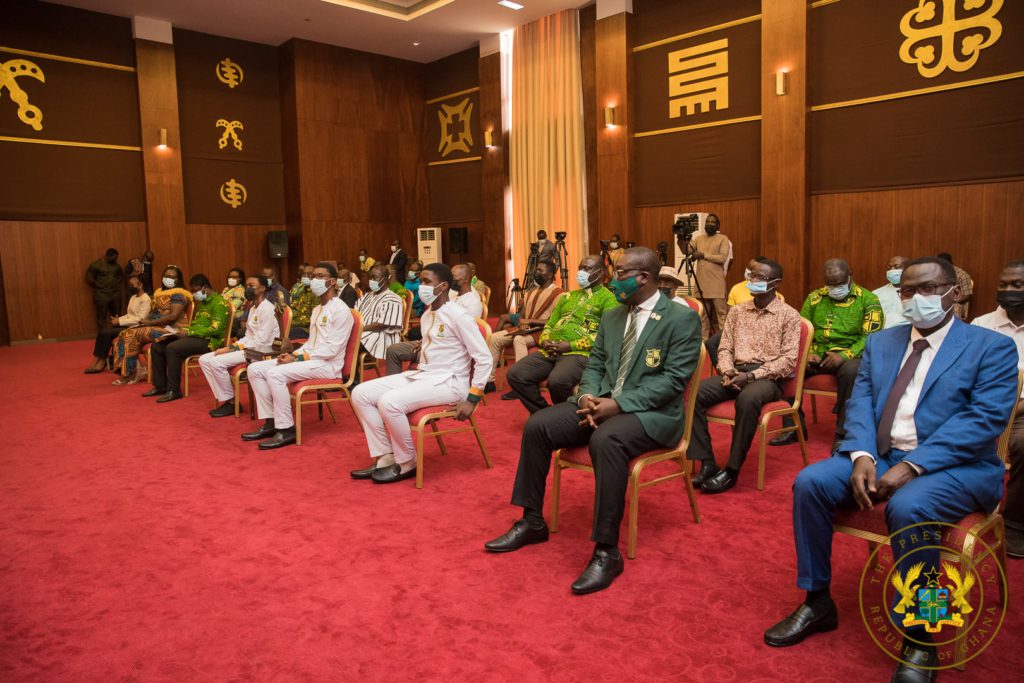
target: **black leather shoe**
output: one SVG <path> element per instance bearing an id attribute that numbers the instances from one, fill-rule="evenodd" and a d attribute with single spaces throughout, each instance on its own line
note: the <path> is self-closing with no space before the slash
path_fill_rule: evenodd
<path id="1" fill-rule="evenodd" d="M 489 382 L 486 383 L 484 390 L 485 393 L 492 393 L 496 391 L 496 386 L 494 382 Z"/>
<path id="2" fill-rule="evenodd" d="M 182 399 L 184 394 L 172 391 L 167 391 L 169 392 L 164 393 L 161 397 L 157 399 L 156 403 L 164 403 L 176 400 Z"/>
<path id="3" fill-rule="evenodd" d="M 372 478 L 372 473 L 377 470 L 376 463 L 372 463 L 369 467 L 362 469 L 354 470 L 350 471 L 351 478 L 359 480 L 368 480 Z"/>
<path id="4" fill-rule="evenodd" d="M 806 604 L 802 604 L 791 614 L 764 632 L 764 641 L 767 645 L 775 647 L 786 647 L 800 643 L 807 637 L 815 633 L 835 630 L 838 626 L 838 615 L 834 602 L 829 600 L 826 608 L 821 609 L 819 615 Z"/>
<path id="5" fill-rule="evenodd" d="M 545 542 L 549 540 L 549 530 L 546 524 L 539 528 L 532 528 L 525 519 L 520 519 L 513 524 L 508 532 L 484 544 L 485 549 L 491 552 L 499 553 L 515 551 L 527 545 Z"/>
<path id="6" fill-rule="evenodd" d="M 371 479 L 376 484 L 386 484 L 395 483 L 407 479 L 416 477 L 416 468 L 414 467 L 406 472 L 401 472 L 401 466 L 397 464 L 382 468 L 377 468 L 371 475 Z"/>
<path id="7" fill-rule="evenodd" d="M 272 437 L 259 443 L 258 448 L 261 450 L 267 450 L 274 449 L 290 445 L 295 444 L 296 440 L 295 429 L 283 429 L 278 431 Z"/>
<path id="8" fill-rule="evenodd" d="M 519 400 L 519 395 L 513 390 L 508 392 L 507 392 L 501 396 L 501 400 L 507 400 L 505 401 L 515 400 Z"/>
<path id="9" fill-rule="evenodd" d="M 792 431 L 775 437 L 770 440 L 769 444 L 773 446 L 781 446 L 796 443 L 798 439 L 796 432 Z"/>
<path id="10" fill-rule="evenodd" d="M 727 491 L 736 485 L 738 478 L 738 474 L 734 473 L 727 469 L 722 469 L 712 477 L 703 482 L 701 489 L 702 491 L 709 494 L 718 494 Z"/>
<path id="11" fill-rule="evenodd" d="M 937 671 L 933 668 L 924 668 L 937 666 L 938 660 L 934 650 L 923 650 L 910 646 L 905 645 L 899 656 L 901 661 L 897 666 L 891 679 L 891 683 L 929 683 L 937 679 Z"/>
<path id="12" fill-rule="evenodd" d="M 164 395 L 166 392 L 166 390 L 162 388 L 154 387 L 140 395 L 143 397 L 155 397 Z"/>
<path id="13" fill-rule="evenodd" d="M 571 589 L 574 594 L 579 595 L 592 593 L 608 588 L 616 577 L 622 573 L 624 569 L 623 557 L 617 551 L 609 551 L 601 549 L 596 549 L 587 567 L 572 585 Z"/>
<path id="14" fill-rule="evenodd" d="M 719 473 L 721 470 L 713 460 L 703 460 L 699 473 L 692 478 L 692 483 L 695 488 L 701 488 L 704 483 Z"/>
<path id="15" fill-rule="evenodd" d="M 214 409 L 209 411 L 209 415 L 214 418 L 234 416 L 234 407 L 232 402 L 228 401 Z"/>
<path id="16" fill-rule="evenodd" d="M 259 441 L 270 437 L 278 433 L 276 428 L 271 421 L 270 423 L 264 423 L 260 428 L 255 431 L 247 433 L 243 433 L 241 436 L 242 440 L 247 441 Z"/>
<path id="17" fill-rule="evenodd" d="M 1006 553 L 1008 557 L 1016 559 L 1024 558 L 1024 533 L 1013 528 L 1007 527 L 1005 535 Z"/>

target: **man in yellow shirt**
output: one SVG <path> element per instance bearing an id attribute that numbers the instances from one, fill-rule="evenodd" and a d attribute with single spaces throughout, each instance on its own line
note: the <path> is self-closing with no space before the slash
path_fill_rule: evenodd
<path id="1" fill-rule="evenodd" d="M 764 263 L 767 259 L 763 256 L 757 256 L 750 261 L 747 265 L 744 274 L 744 279 L 739 282 L 730 289 L 727 300 L 727 306 L 731 308 L 744 302 L 752 300 L 752 295 L 746 285 L 747 279 L 754 269 L 756 263 Z M 781 293 L 776 292 L 777 298 L 784 302 L 784 297 Z"/>

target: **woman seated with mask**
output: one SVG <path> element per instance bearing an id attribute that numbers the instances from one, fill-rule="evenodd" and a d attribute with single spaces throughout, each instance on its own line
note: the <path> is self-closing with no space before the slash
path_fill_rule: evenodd
<path id="1" fill-rule="evenodd" d="M 163 273 L 161 287 L 155 291 L 152 297 L 152 308 L 148 317 L 142 325 L 129 328 L 120 332 L 116 344 L 114 367 L 123 375 L 112 383 L 116 385 L 135 384 L 146 378 L 146 370 L 138 361 L 138 357 L 144 345 L 150 343 L 171 331 L 186 330 L 189 323 L 187 311 L 192 298 L 191 292 L 183 287 L 183 273 L 177 266 L 168 266 Z"/>
<path id="2" fill-rule="evenodd" d="M 227 285 L 220 294 L 233 305 L 234 317 L 232 324 L 232 336 L 236 338 L 244 326 L 243 319 L 246 303 L 245 290 L 246 276 L 244 271 L 237 266 L 228 271 L 227 278 Z"/>
<path id="3" fill-rule="evenodd" d="M 133 275 L 128 279 L 128 287 L 132 295 L 128 305 L 126 314 L 122 316 L 110 316 L 110 326 L 104 328 L 99 331 L 95 341 L 93 353 L 94 358 L 93 362 L 83 373 L 88 374 L 95 374 L 101 372 L 106 365 L 107 358 L 114 341 L 123 330 L 142 323 L 149 314 L 151 307 L 151 298 L 145 291 L 143 283 L 140 277 Z"/>

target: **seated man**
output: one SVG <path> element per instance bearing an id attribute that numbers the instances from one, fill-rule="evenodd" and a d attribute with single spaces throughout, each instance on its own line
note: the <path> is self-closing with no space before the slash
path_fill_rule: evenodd
<path id="1" fill-rule="evenodd" d="M 538 331 L 546 324 L 557 301 L 563 292 L 562 288 L 554 284 L 555 266 L 551 261 L 538 261 L 533 275 L 534 285 L 524 292 L 521 313 L 508 313 L 500 315 L 497 326 L 499 330 L 491 335 L 490 347 L 495 366 L 485 391 L 490 392 L 495 390 L 494 380 L 497 366 L 506 349 L 511 345 L 514 349 L 516 362 L 523 360 L 528 354 L 529 349 L 537 346 Z M 502 396 L 503 400 L 519 398 L 513 390 Z"/>
<path id="2" fill-rule="evenodd" d="M 469 270 L 470 280 L 471 285 L 478 294 L 482 302 L 486 302 L 488 288 L 484 281 L 477 276 L 477 269 L 474 263 L 468 261 L 466 265 Z"/>
<path id="3" fill-rule="evenodd" d="M 767 257 L 757 256 L 747 264 L 744 274 L 744 279 L 730 289 L 726 303 L 728 308 L 733 307 L 752 300 L 753 296 L 747 285 L 749 277 L 757 263 L 766 261 Z M 705 347 L 712 364 L 717 368 L 718 360 L 718 348 L 721 341 L 722 332 L 718 331 L 717 333 L 708 337 L 705 341 Z M 784 303 L 786 297 L 780 292 L 776 291 L 775 296 Z"/>
<path id="4" fill-rule="evenodd" d="M 313 266 L 309 264 L 302 264 L 300 278 L 291 289 L 289 294 L 292 316 L 289 335 L 289 339 L 306 339 L 309 335 L 310 316 L 319 299 L 310 289 L 313 271 Z"/>
<path id="5" fill-rule="evenodd" d="M 405 300 L 387 288 L 388 274 L 386 266 L 378 263 L 369 270 L 368 281 L 369 291 L 358 302 L 356 308 L 363 316 L 363 331 L 361 337 L 361 349 L 376 359 L 384 359 L 387 348 L 399 341 L 402 329 Z"/>
<path id="6" fill-rule="evenodd" d="M 222 347 L 226 338 L 230 333 L 232 322 L 227 302 L 212 286 L 208 278 L 202 274 L 196 274 L 190 280 L 189 285 L 194 301 L 194 313 L 188 327 L 158 338 L 151 347 L 153 375 L 153 387 L 141 396 L 148 397 L 158 396 L 157 403 L 165 403 L 183 398 L 180 385 L 182 366 L 188 357 L 205 353 Z"/>
<path id="7" fill-rule="evenodd" d="M 994 312 L 975 318 L 973 324 L 1008 336 L 1014 340 L 1018 351 L 1018 370 L 1024 370 L 1024 261 L 1010 261 L 1001 272 L 997 292 L 997 308 Z M 1006 528 L 1005 542 L 1007 555 L 1014 558 L 1024 558 L 1024 392 L 1022 394 L 1015 410 L 1014 425 L 1009 445 L 1009 461 L 1011 466 L 1005 501 L 1002 511 Z"/>
<path id="8" fill-rule="evenodd" d="M 291 353 L 284 353 L 275 359 L 251 363 L 247 369 L 248 380 L 256 400 L 258 417 L 266 421 L 257 431 L 240 435 L 242 439 L 248 441 L 261 441 L 258 447 L 262 450 L 278 448 L 295 443 L 294 417 L 288 384 L 306 379 L 331 379 L 340 377 L 344 367 L 346 348 L 354 322 L 351 311 L 336 295 L 337 270 L 331 263 L 320 262 L 314 269 L 311 289 L 320 299 L 311 316 L 311 327 L 309 340 Z"/>
<path id="9" fill-rule="evenodd" d="M 483 303 L 482 296 L 471 284 L 472 275 L 469 266 L 465 264 L 459 264 L 451 268 L 454 285 L 450 297 L 451 301 L 460 305 L 474 318 L 480 318 L 483 314 Z"/>
<path id="10" fill-rule="evenodd" d="M 359 297 L 356 287 L 351 281 L 352 274 L 347 268 L 340 268 L 338 271 L 339 275 L 337 279 L 338 298 L 350 308 L 355 308 Z"/>
<path id="11" fill-rule="evenodd" d="M 884 329 L 910 323 L 902 314 L 902 303 L 899 297 L 899 287 L 902 270 L 909 259 L 902 256 L 894 256 L 887 262 L 886 278 L 888 283 L 872 291 L 878 297 L 884 318 Z"/>
<path id="12" fill-rule="evenodd" d="M 275 305 L 290 305 L 291 303 L 289 290 L 285 288 L 279 280 L 276 268 L 272 266 L 265 266 L 261 271 L 264 277 L 266 277 L 270 283 L 270 289 L 272 293 L 270 296 Z"/>
<path id="13" fill-rule="evenodd" d="M 751 300 L 730 308 L 726 318 L 718 353 L 718 375 L 702 380 L 696 401 L 692 437 L 687 456 L 690 460 L 701 461 L 701 470 L 693 479 L 694 487 L 712 494 L 724 492 L 734 487 L 759 423 L 763 405 L 782 398 L 782 384 L 793 372 L 798 361 L 801 324 L 799 313 L 775 296 L 783 275 L 781 264 L 766 259 L 755 263 L 748 279 L 748 286 L 753 296 Z M 727 467 L 720 470 L 716 464 L 708 427 L 707 410 L 713 406 L 728 400 L 735 400 L 735 422 Z"/>
<path id="14" fill-rule="evenodd" d="M 549 406 L 540 391 L 540 383 L 546 379 L 553 404 L 564 403 L 571 395 L 589 361 L 590 352 L 598 333 L 598 327 L 605 312 L 618 306 L 614 295 L 604 286 L 605 270 L 600 256 L 590 255 L 581 260 L 577 274 L 579 289 L 565 294 L 558 299 L 538 340 L 540 350 L 515 363 L 507 372 L 507 381 L 529 412 L 535 413 Z"/>
<path id="15" fill-rule="evenodd" d="M 623 570 L 623 561 L 617 547 L 631 459 L 655 448 L 676 447 L 683 433 L 682 396 L 691 375 L 696 372 L 701 340 L 700 318 L 692 309 L 674 304 L 658 291 L 659 258 L 655 252 L 643 247 L 630 249 L 619 258 L 611 285 L 618 301 L 624 305 L 608 312 L 601 322 L 589 361 L 574 399 L 534 413 L 523 428 L 520 458 L 511 503 L 523 507 L 523 517 L 503 535 L 484 544 L 490 552 L 507 552 L 548 540 L 548 529 L 542 514 L 546 480 L 553 450 L 588 445 L 595 475 L 595 495 L 592 539 L 597 545 L 588 566 L 571 587 L 576 595 L 606 589 Z M 585 258 L 603 275 L 604 270 L 600 257 L 592 256 Z"/>
<path id="16" fill-rule="evenodd" d="M 275 339 L 282 336 L 274 304 L 266 295 L 268 291 L 268 279 L 263 276 L 250 276 L 245 284 L 245 298 L 253 303 L 253 310 L 246 323 L 246 334 L 228 347 L 219 348 L 200 357 L 199 364 L 216 399 L 223 403 L 209 412 L 210 416 L 216 418 L 234 415 L 234 388 L 229 374 L 232 369 L 246 362 L 246 349 L 267 354 L 272 351 Z"/>
<path id="17" fill-rule="evenodd" d="M 904 314 L 912 323 L 873 334 L 867 339 L 857 381 L 847 409 L 846 437 L 832 456 L 802 469 L 793 486 L 793 520 L 797 562 L 797 586 L 808 593 L 804 602 L 792 614 L 764 632 L 765 643 L 778 647 L 795 645 L 812 634 L 837 628 L 837 609 L 830 595 L 833 518 L 838 507 L 869 509 L 884 502 L 886 525 L 893 534 L 892 551 L 901 575 L 906 575 L 905 558 L 940 568 L 938 547 L 924 548 L 914 540 L 939 532 L 935 527 L 910 525 L 957 522 L 973 511 L 993 511 L 1001 499 L 1004 467 L 996 453 L 996 442 L 1007 423 L 1016 400 L 1017 352 L 1012 339 L 956 320 L 952 309 L 959 294 L 953 266 L 936 257 L 911 260 L 903 270 L 900 290 Z M 934 680 L 927 668 L 939 665 L 934 646 L 923 645 L 931 640 L 922 626 L 901 627 L 897 614 L 891 624 L 905 636 L 893 682 Z"/>
<path id="18" fill-rule="evenodd" d="M 423 357 L 417 369 L 361 383 L 353 392 L 353 407 L 365 433 L 370 454 L 374 461 L 369 468 L 352 471 L 351 476 L 356 479 L 370 479 L 379 484 L 393 483 L 416 476 L 416 454 L 408 418 L 409 414 L 421 408 L 453 403 L 459 420 L 468 419 L 483 396 L 483 389 L 491 370 L 491 357 L 475 320 L 465 310 L 449 301 L 448 294 L 453 285 L 452 271 L 445 264 L 428 264 L 421 273 L 420 297 L 429 307 L 422 318 L 423 338 Z"/>
<path id="19" fill-rule="evenodd" d="M 691 307 L 684 297 L 678 295 L 679 290 L 685 285 L 684 281 L 679 273 L 675 269 L 670 266 L 662 266 L 659 272 L 658 279 L 658 286 L 661 293 L 678 304 L 689 307 Z"/>
<path id="20" fill-rule="evenodd" d="M 806 377 L 821 374 L 835 375 L 837 387 L 837 398 L 833 412 L 837 414 L 834 443 L 842 441 L 845 436 L 844 425 L 845 407 L 857 375 L 861 354 L 869 334 L 883 329 L 884 317 L 878 299 L 872 292 L 861 287 L 852 280 L 852 273 L 847 262 L 841 259 L 831 259 L 824 264 L 823 271 L 825 286 L 809 293 L 799 314 L 814 325 L 814 334 L 806 371 Z M 769 441 L 774 446 L 794 443 L 798 438 L 794 430 Z M 793 421 L 786 417 L 784 424 L 792 427 Z"/>

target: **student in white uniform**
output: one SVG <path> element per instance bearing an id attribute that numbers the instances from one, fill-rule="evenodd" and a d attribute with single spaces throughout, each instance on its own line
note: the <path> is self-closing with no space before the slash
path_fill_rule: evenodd
<path id="1" fill-rule="evenodd" d="M 199 363 L 216 399 L 223 403 L 208 413 L 215 418 L 234 415 L 234 390 L 229 372 L 235 367 L 245 363 L 245 350 L 250 349 L 265 353 L 272 351 L 274 340 L 281 336 L 279 322 L 277 318 L 274 304 L 266 295 L 269 285 L 266 276 L 251 276 L 246 280 L 245 295 L 246 300 L 252 303 L 252 309 L 246 321 L 246 334 L 230 346 L 206 353 L 200 357 Z"/>
<path id="2" fill-rule="evenodd" d="M 450 296 L 450 301 L 457 303 L 464 308 L 474 318 L 480 318 L 483 314 L 483 303 L 479 293 L 471 284 L 472 276 L 470 269 L 467 265 L 460 264 L 451 268 L 453 280 L 453 289 Z"/>
<path id="3" fill-rule="evenodd" d="M 252 363 L 247 370 L 248 380 L 255 396 L 258 416 L 266 421 L 257 431 L 243 434 L 242 439 L 248 441 L 261 441 L 258 447 L 262 450 L 277 448 L 295 443 L 295 430 L 288 384 L 306 379 L 328 379 L 340 377 L 344 364 L 346 347 L 355 320 L 349 307 L 336 296 L 337 270 L 332 264 L 321 262 L 315 268 L 310 288 L 321 300 L 311 314 L 309 340 L 291 353 L 281 354 L 277 359 Z"/>
<path id="4" fill-rule="evenodd" d="M 361 383 L 353 392 L 353 407 L 364 430 L 373 464 L 369 467 L 350 473 L 355 479 L 371 479 L 378 484 L 391 483 L 414 477 L 416 468 L 416 454 L 407 415 L 419 409 L 434 405 L 455 404 L 456 420 L 468 419 L 483 396 L 484 388 L 491 371 L 492 357 L 475 321 L 463 308 L 448 301 L 453 284 L 452 270 L 446 265 L 434 263 L 426 266 L 421 273 L 420 298 L 428 307 L 421 319 L 423 336 L 418 369 Z"/>

